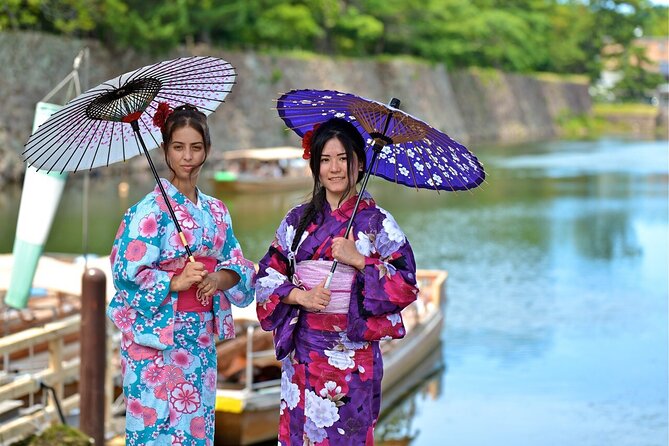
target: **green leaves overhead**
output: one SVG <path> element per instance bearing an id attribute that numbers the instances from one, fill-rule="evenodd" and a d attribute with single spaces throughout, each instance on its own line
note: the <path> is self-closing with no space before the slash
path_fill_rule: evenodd
<path id="1" fill-rule="evenodd" d="M 129 48 L 155 53 L 164 53 L 179 45 L 202 42 L 222 47 L 258 50 L 294 49 L 346 56 L 410 55 L 445 64 L 452 68 L 476 66 L 497 68 L 513 72 L 544 71 L 598 74 L 602 66 L 602 48 L 611 44 L 619 44 L 626 48 L 637 35 L 658 35 L 668 37 L 667 7 L 652 6 L 648 0 L 291 0 L 174 0 L 167 2 L 140 0 L 4 0 L 0 6 L 0 31 L 27 29 L 98 39 L 118 49 Z"/>

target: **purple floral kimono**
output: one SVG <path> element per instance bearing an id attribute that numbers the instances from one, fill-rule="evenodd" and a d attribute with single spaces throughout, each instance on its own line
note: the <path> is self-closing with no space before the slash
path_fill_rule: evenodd
<path id="1" fill-rule="evenodd" d="M 282 301 L 296 285 L 290 280 L 290 259 L 293 255 L 296 263 L 318 260 L 332 261 L 331 242 L 334 237 L 343 236 L 357 197 L 352 197 L 333 212 L 326 202 L 323 212 L 305 231 L 295 254 L 290 251 L 297 226 L 305 205 L 292 209 L 281 223 L 268 252 L 261 261 L 255 284 L 258 316 L 264 330 L 273 330 L 277 358 L 282 360 L 282 383 L 280 412 L 279 443 L 283 445 L 374 445 L 373 434 L 380 408 L 383 367 L 378 340 L 404 337 L 405 331 L 400 311 L 417 298 L 414 256 L 406 237 L 390 214 L 377 206 L 369 194 L 365 192 L 352 228 L 358 251 L 366 256 L 366 266 L 354 275 L 348 312 L 340 314 L 311 313 Z"/>

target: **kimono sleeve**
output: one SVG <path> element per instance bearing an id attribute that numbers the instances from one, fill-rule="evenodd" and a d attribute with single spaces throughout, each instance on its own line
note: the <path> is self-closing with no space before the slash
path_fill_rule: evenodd
<path id="1" fill-rule="evenodd" d="M 240 280 L 236 285 L 224 291 L 225 297 L 233 304 L 240 307 L 247 307 L 254 299 L 253 283 L 255 272 L 254 263 L 244 257 L 241 247 L 233 232 L 232 223 L 229 212 L 225 208 L 224 218 L 226 230 L 225 242 L 219 254 L 216 272 L 225 269 L 233 271 L 239 276 Z"/>
<path id="2" fill-rule="evenodd" d="M 379 217 L 380 225 L 368 233 L 359 232 L 356 246 L 366 257 L 365 268 L 356 274 L 355 295 L 351 298 L 347 334 L 352 341 L 373 341 L 402 338 L 406 333 L 401 314 L 401 310 L 417 299 L 416 275 L 415 262 L 410 245 L 390 214 L 380 210 Z"/>
<path id="3" fill-rule="evenodd" d="M 116 298 L 120 298 L 130 307 L 146 319 L 151 319 L 159 310 L 166 300 L 170 299 L 170 281 L 174 273 L 161 270 L 159 264 L 161 257 L 161 239 L 160 230 L 163 214 L 155 203 L 139 203 L 135 209 L 131 208 L 125 215 L 113 244 L 111 256 L 113 282 L 117 290 Z"/>
<path id="4" fill-rule="evenodd" d="M 259 263 L 259 269 L 255 284 L 257 307 L 257 314 L 262 328 L 267 331 L 274 330 L 274 337 L 276 354 L 278 359 L 282 359 L 294 348 L 293 337 L 293 332 L 298 320 L 299 312 L 299 306 L 284 303 L 283 301 L 296 286 L 291 282 L 289 258 L 288 259 L 289 246 L 292 242 L 291 232 L 294 236 L 294 230 L 285 217 L 281 224 L 276 232 L 275 237 L 267 253 Z"/>
<path id="5" fill-rule="evenodd" d="M 417 299 L 418 290 L 416 283 L 416 268 L 413 252 L 406 237 L 393 218 L 387 211 L 380 209 L 377 232 L 370 237 L 364 233 L 359 233 L 359 239 L 363 242 L 356 244 L 366 252 L 366 260 L 364 269 L 358 275 L 357 279 L 363 281 L 363 296 L 360 311 L 363 317 L 386 315 L 399 312 L 411 303 Z M 364 249 L 365 241 L 369 246 Z"/>

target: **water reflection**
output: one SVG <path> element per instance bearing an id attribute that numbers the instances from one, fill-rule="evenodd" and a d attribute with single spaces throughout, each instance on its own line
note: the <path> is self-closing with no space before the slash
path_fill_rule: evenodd
<path id="1" fill-rule="evenodd" d="M 643 253 L 627 212 L 597 212 L 589 216 L 583 216 L 577 219 L 574 225 L 574 235 L 575 245 L 583 256 L 610 260 L 615 258 L 639 256 Z"/>
<path id="2" fill-rule="evenodd" d="M 411 445 L 420 438 L 420 430 L 415 427 L 415 419 L 421 415 L 426 401 L 437 401 L 441 395 L 441 384 L 444 371 L 441 344 L 435 351 L 407 376 L 403 378 L 403 385 L 410 384 L 409 389 L 406 393 L 399 395 L 394 395 L 392 391 L 383 396 L 381 417 L 375 431 L 375 441 L 378 446 L 407 446 Z"/>

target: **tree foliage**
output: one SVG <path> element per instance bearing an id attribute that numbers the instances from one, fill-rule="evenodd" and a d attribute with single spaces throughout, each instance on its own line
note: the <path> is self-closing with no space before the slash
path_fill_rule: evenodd
<path id="1" fill-rule="evenodd" d="M 633 45 L 625 49 L 621 58 L 621 63 L 620 70 L 622 77 L 620 81 L 616 84 L 613 90 L 617 98 L 623 101 L 635 101 L 649 97 L 651 92 L 663 79 L 659 73 L 650 72 L 644 68 L 650 63 L 646 55 L 643 47 Z"/>
<path id="2" fill-rule="evenodd" d="M 603 68 L 602 48 L 616 44 L 627 50 L 637 35 L 669 37 L 668 8 L 650 5 L 649 0 L 419 0 L 415 1 L 397 0 L 178 0 L 163 2 L 140 0 L 4 0 L 0 10 L 0 30 L 36 30 L 73 36 L 98 38 L 107 45 L 120 49 L 129 48 L 156 53 L 165 52 L 184 43 L 203 42 L 222 47 L 260 50 L 279 49 L 296 49 L 334 55 L 362 56 L 387 55 L 411 55 L 456 67 L 492 67 L 515 72 L 548 71 L 563 73 L 588 73 L 594 80 Z M 627 52 L 616 57 L 630 57 Z"/>

